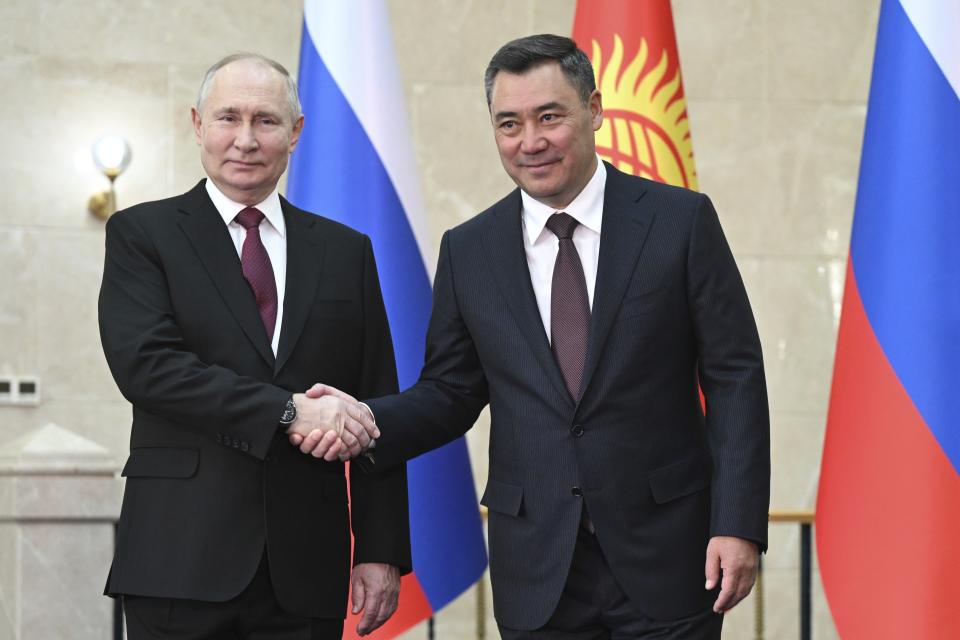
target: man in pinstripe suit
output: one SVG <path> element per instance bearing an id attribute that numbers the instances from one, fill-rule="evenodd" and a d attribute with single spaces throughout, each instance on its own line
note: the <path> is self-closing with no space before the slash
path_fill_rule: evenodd
<path id="1" fill-rule="evenodd" d="M 769 420 L 760 344 L 746 292 L 710 200 L 703 195 L 624 174 L 597 159 L 593 138 L 604 117 L 590 62 L 571 40 L 556 36 L 533 36 L 508 43 L 493 57 L 486 75 L 487 98 L 502 163 L 519 188 L 481 214 L 444 234 L 441 245 L 425 364 L 419 382 L 401 394 L 368 401 L 382 434 L 376 445 L 376 470 L 387 468 L 463 435 L 487 403 L 491 404 L 490 471 L 482 502 L 489 510 L 490 563 L 496 617 L 504 638 L 719 638 L 722 615 L 751 591 L 760 554 L 766 547 L 769 488 Z M 318 434 L 298 443 L 307 451 L 318 442 Z M 329 387 L 315 387 L 312 394 L 338 393 Z M 706 416 L 701 409 L 698 386 L 706 398 Z"/>

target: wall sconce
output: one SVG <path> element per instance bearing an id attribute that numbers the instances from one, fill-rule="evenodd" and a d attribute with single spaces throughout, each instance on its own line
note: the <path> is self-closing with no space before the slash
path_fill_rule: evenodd
<path id="1" fill-rule="evenodd" d="M 107 220 L 116 210 L 116 198 L 114 188 L 114 181 L 129 165 L 131 158 L 131 149 L 126 140 L 121 137 L 112 135 L 99 138 L 94 144 L 91 151 L 94 163 L 110 181 L 110 186 L 109 190 L 96 193 L 89 199 L 88 206 L 91 213 L 100 220 Z"/>

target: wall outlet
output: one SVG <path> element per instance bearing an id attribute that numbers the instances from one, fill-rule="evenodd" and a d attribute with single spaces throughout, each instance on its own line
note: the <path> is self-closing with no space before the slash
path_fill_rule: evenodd
<path id="1" fill-rule="evenodd" d="M 40 402 L 40 382 L 38 376 L 0 376 L 0 405 L 15 406 L 37 406 Z"/>

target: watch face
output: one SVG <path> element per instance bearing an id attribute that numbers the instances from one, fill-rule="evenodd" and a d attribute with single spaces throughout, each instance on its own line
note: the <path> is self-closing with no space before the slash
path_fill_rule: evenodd
<path id="1" fill-rule="evenodd" d="M 288 401 L 282 416 L 281 419 L 281 423 L 285 424 L 289 424 L 293 422 L 297 416 L 297 411 L 296 406 L 292 398 Z"/>

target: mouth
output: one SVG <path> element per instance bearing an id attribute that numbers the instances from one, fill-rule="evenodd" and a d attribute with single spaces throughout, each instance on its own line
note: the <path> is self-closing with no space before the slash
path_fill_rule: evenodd
<path id="1" fill-rule="evenodd" d="M 235 167 L 241 169 L 251 169 L 262 165 L 258 162 L 253 162 L 238 160 L 227 160 L 225 164 L 233 165 Z"/>
<path id="2" fill-rule="evenodd" d="M 545 174 L 549 172 L 553 166 L 559 163 L 559 159 L 551 159 L 549 160 L 539 160 L 531 162 L 523 162 L 519 163 L 522 168 L 528 172 L 536 176 Z"/>

